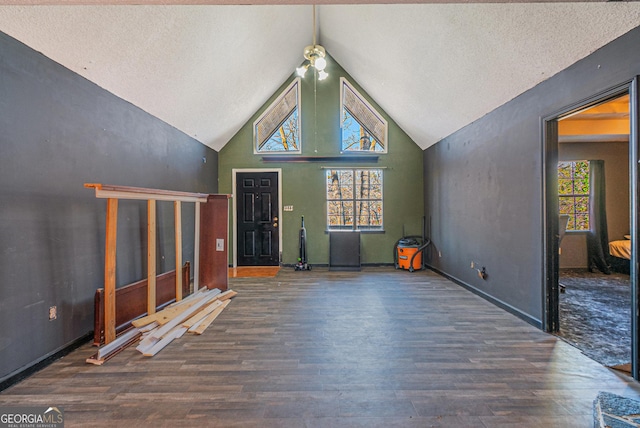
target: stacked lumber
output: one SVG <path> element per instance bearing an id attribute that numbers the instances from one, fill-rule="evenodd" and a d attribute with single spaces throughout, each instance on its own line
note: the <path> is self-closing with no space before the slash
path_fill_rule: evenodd
<path id="1" fill-rule="evenodd" d="M 89 363 L 100 365 L 125 348 L 139 341 L 136 349 L 144 355 L 150 357 L 155 355 L 175 339 L 181 337 L 188 332 L 194 334 L 202 334 L 205 330 L 220 314 L 237 294 L 234 290 L 229 290 L 222 293 L 219 289 L 209 290 L 205 286 L 201 290 L 178 302 L 171 304 L 161 311 L 132 321 L 133 328 L 123 334 L 107 345 L 101 347 L 96 354 L 85 361 Z"/>

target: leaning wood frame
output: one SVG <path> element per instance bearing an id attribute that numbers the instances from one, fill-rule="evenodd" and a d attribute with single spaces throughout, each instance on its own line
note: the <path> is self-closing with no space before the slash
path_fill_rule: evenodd
<path id="1" fill-rule="evenodd" d="M 211 223 L 214 216 L 211 211 L 223 214 L 214 222 L 228 224 L 228 195 L 217 195 L 123 186 L 109 185 L 97 183 L 85 183 L 85 188 L 95 188 L 95 197 L 107 199 L 104 289 L 104 324 L 105 328 L 104 339 L 106 345 L 116 338 L 116 280 L 116 250 L 118 201 L 122 199 L 135 200 L 146 200 L 148 208 L 148 232 L 147 313 L 151 314 L 156 312 L 156 266 L 155 262 L 156 246 L 156 222 L 155 204 L 157 200 L 174 202 L 175 224 L 176 266 L 182 266 L 181 202 L 194 202 L 196 206 L 196 221 L 194 257 L 195 263 L 194 288 L 199 288 L 200 269 L 210 272 L 221 264 L 221 260 L 225 259 L 223 266 L 224 273 L 218 273 L 214 276 L 204 275 L 210 283 L 204 284 L 209 288 L 218 287 L 227 290 L 227 236 L 220 237 L 219 227 L 215 227 L 213 231 L 206 227 L 204 238 L 200 236 L 201 217 L 207 212 L 207 221 Z M 182 275 L 175 275 L 175 291 L 176 301 L 182 300 Z M 200 260 L 200 250 L 205 249 L 207 260 Z M 212 258 L 209 249 L 213 246 L 219 254 Z M 215 207 L 204 210 L 199 205 L 203 203 Z M 223 244 L 220 250 L 219 240 Z M 217 202 L 224 200 L 224 204 Z"/>

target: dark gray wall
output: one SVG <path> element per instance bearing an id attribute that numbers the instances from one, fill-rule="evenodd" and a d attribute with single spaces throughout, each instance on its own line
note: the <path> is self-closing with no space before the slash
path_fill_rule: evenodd
<path id="1" fill-rule="evenodd" d="M 4 34 L 0 33 L 0 206 L 0 382 L 25 369 L 70 344 L 93 330 L 93 296 L 96 289 L 103 286 L 105 210 L 107 202 L 95 198 L 94 191 L 83 187 L 84 182 L 91 182 L 212 193 L 217 191 L 217 153 L 174 128 L 90 82 Z M 146 203 L 121 201 L 119 211 L 117 269 L 118 286 L 146 277 Z M 158 209 L 158 271 L 174 269 L 173 207 L 171 203 L 160 203 Z M 183 251 L 185 260 L 193 260 L 194 208 L 192 204 L 183 204 Z M 48 321 L 49 306 L 58 306 L 58 320 Z"/>
<path id="2" fill-rule="evenodd" d="M 560 161 L 593 160 L 603 160 L 605 164 L 606 198 L 607 230 L 610 240 L 619 239 L 624 239 L 624 235 L 630 233 L 630 216 L 629 205 L 630 201 L 629 162 L 629 143 L 614 142 L 596 143 L 590 142 L 588 143 L 567 143 L 559 145 L 558 157 Z M 586 234 L 579 232 L 566 234 L 562 241 L 562 252 L 560 256 L 560 268 L 587 268 Z"/>
<path id="3" fill-rule="evenodd" d="M 543 152 L 541 119 L 614 86 L 628 81 L 640 72 L 640 28 L 636 28 L 580 61 L 424 151 L 425 167 L 425 213 L 430 222 L 430 234 L 435 246 L 428 254 L 428 262 L 435 268 L 503 305 L 530 322 L 541 326 L 543 314 L 543 290 L 545 285 L 543 275 Z M 489 278 L 482 280 L 470 266 L 472 260 L 486 267 Z"/>

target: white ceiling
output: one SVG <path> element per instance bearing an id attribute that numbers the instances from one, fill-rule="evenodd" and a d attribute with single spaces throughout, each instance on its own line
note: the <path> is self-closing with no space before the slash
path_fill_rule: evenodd
<path id="1" fill-rule="evenodd" d="M 491 3 L 318 5 L 318 41 L 385 110 L 422 149 L 428 147 L 640 24 L 640 3 L 573 2 L 569 3 Z M 219 151 L 303 61 L 302 50 L 312 39 L 312 6 L 305 5 L 59 6 L 0 6 L 0 30 L 215 149 Z"/>

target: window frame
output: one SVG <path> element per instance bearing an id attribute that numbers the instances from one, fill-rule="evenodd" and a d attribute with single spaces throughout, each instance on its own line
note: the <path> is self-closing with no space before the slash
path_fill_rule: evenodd
<path id="1" fill-rule="evenodd" d="M 338 231 L 358 231 L 364 233 L 384 233 L 384 168 L 376 167 L 326 167 L 324 175 L 325 184 L 326 218 L 326 228 L 327 232 Z M 380 178 L 380 198 L 358 198 L 356 190 L 358 186 L 356 180 L 359 171 L 378 171 Z M 329 175 L 334 171 L 352 171 L 351 198 L 335 199 L 329 197 Z M 350 202 L 353 208 L 352 225 L 336 226 L 331 226 L 329 204 L 333 201 L 343 201 Z M 359 202 L 373 202 L 379 202 L 381 210 L 381 221 L 379 226 L 363 225 L 359 225 L 359 216 L 355 214 Z"/>
<path id="2" fill-rule="evenodd" d="M 302 125 L 301 81 L 301 77 L 295 77 L 292 81 L 268 107 L 263 112 L 253 123 L 253 151 L 255 155 L 269 156 L 270 155 L 300 155 L 302 152 Z M 259 149 L 260 143 L 258 140 L 259 134 L 258 136 L 257 128 L 260 122 L 269 114 L 275 106 L 283 100 L 294 86 L 296 87 L 296 102 L 297 118 L 296 122 L 297 130 L 297 139 L 298 145 L 297 150 L 263 150 Z M 269 140 L 273 134 L 273 131 L 269 136 Z M 286 117 L 283 122 L 287 120 L 289 116 Z"/>
<path id="3" fill-rule="evenodd" d="M 369 155 L 374 154 L 387 154 L 389 142 L 388 133 L 389 135 L 388 127 L 389 128 L 388 122 L 378 110 L 372 106 L 370 102 L 344 77 L 340 77 L 340 143 L 339 152 L 343 155 L 356 155 L 365 154 Z M 384 124 L 384 144 L 379 144 L 383 149 L 379 151 L 363 150 L 345 150 L 343 147 L 343 134 L 344 110 L 349 110 L 345 105 L 345 86 L 347 86 L 352 93 L 371 111 L 374 116 Z M 365 127 L 360 120 L 351 112 L 349 113 L 360 126 L 367 130 L 370 135 L 375 134 Z"/>
<path id="4" fill-rule="evenodd" d="M 591 187 L 591 164 L 589 160 L 580 160 L 558 161 L 557 173 L 558 179 L 558 209 L 559 215 L 569 215 L 570 219 L 565 232 L 569 234 L 582 234 L 590 232 L 592 230 L 591 219 L 591 206 L 592 202 Z M 583 162 L 587 164 L 587 177 L 589 184 L 587 191 L 587 193 L 575 193 L 575 164 Z M 575 229 L 576 221 L 576 214 L 579 213 L 576 209 L 576 198 L 587 198 L 587 209 L 586 216 L 589 227 L 585 229 Z M 561 164 L 571 164 L 571 181 L 572 193 L 564 194 L 560 194 L 560 168 Z M 561 199 L 572 199 L 571 206 L 572 209 L 570 213 L 563 213 L 561 210 Z M 568 228 L 573 218 L 573 229 Z"/>

